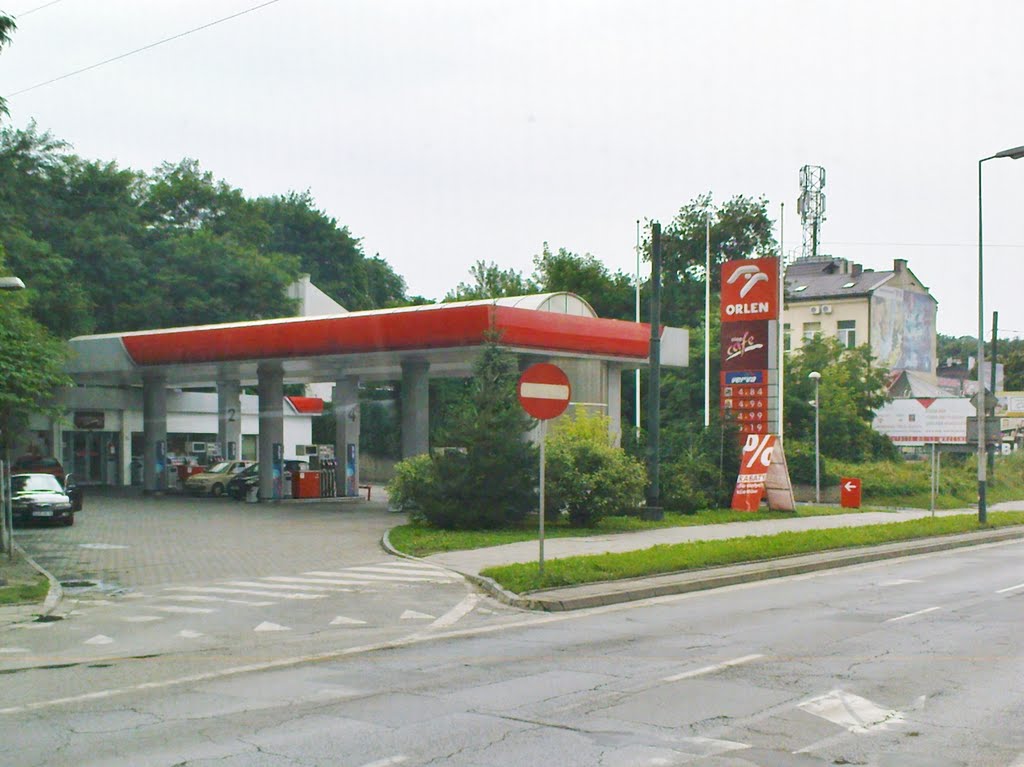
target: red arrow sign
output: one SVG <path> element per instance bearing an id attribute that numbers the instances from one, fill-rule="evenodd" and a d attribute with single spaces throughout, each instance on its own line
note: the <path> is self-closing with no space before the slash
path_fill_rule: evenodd
<path id="1" fill-rule="evenodd" d="M 859 508 L 861 504 L 861 480 L 858 478 L 842 478 L 840 482 L 840 505 L 844 508 Z"/>
<path id="2" fill-rule="evenodd" d="M 517 389 L 519 401 L 528 414 L 539 420 L 546 420 L 554 418 L 562 414 L 568 405 L 571 397 L 571 386 L 568 378 L 564 372 L 556 366 L 548 363 L 537 363 L 529 367 L 520 377 Z"/>

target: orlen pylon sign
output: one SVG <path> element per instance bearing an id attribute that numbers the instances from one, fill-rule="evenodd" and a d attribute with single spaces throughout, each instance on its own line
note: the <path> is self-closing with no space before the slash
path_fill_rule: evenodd
<path id="1" fill-rule="evenodd" d="M 760 258 L 726 262 L 722 264 L 721 297 L 721 373 L 720 406 L 723 416 L 735 419 L 742 433 L 766 434 L 771 432 L 770 424 L 775 422 L 777 402 L 777 355 L 779 304 L 778 258 Z"/>
<path id="2" fill-rule="evenodd" d="M 779 339 L 779 266 L 776 257 L 725 262 L 722 266 L 721 293 L 721 361 L 720 406 L 723 417 L 734 419 L 739 427 L 743 440 L 742 464 L 733 499 L 733 509 L 756 511 L 762 499 L 776 441 L 770 432 L 777 418 L 778 396 L 777 346 Z"/>

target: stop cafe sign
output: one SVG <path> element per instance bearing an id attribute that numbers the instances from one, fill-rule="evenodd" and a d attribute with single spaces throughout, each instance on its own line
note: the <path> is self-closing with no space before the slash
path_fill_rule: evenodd
<path id="1" fill-rule="evenodd" d="M 530 366 L 520 377 L 517 388 L 517 395 L 522 406 L 529 415 L 539 420 L 547 420 L 555 418 L 563 413 L 569 404 L 571 393 L 571 387 L 567 375 L 557 366 L 547 363 L 538 363 Z"/>

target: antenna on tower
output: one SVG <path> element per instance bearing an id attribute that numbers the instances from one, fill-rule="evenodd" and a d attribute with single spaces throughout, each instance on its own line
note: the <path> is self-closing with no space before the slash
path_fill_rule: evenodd
<path id="1" fill-rule="evenodd" d="M 798 211 L 800 215 L 802 224 L 802 246 L 801 259 L 817 259 L 820 227 L 825 218 L 825 196 L 822 191 L 825 185 L 825 169 L 820 166 L 805 165 L 800 170 L 800 180 L 801 192 L 798 202 Z"/>

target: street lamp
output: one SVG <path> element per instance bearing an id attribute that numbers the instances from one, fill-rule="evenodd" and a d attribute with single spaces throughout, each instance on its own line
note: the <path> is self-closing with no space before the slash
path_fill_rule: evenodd
<path id="1" fill-rule="evenodd" d="M 985 392 L 982 374 L 984 359 L 984 318 L 983 295 L 983 238 L 982 215 L 982 164 L 988 160 L 1002 158 L 1019 159 L 1024 158 L 1024 145 L 1004 150 L 978 161 L 978 355 L 977 374 L 978 380 L 977 411 L 978 437 L 977 460 L 978 498 L 978 522 L 984 524 L 987 520 L 986 494 L 987 442 L 987 425 L 985 415 Z"/>
<path id="2" fill-rule="evenodd" d="M 5 454 L 6 461 L 0 459 L 0 515 L 2 519 L 0 526 L 2 530 L 2 539 L 8 558 L 13 558 L 13 526 L 11 502 L 9 443 L 10 434 L 4 434 Z M 0 281 L 0 291 L 17 291 L 25 288 L 25 284 L 20 278 L 12 276 L 1 276 Z"/>
<path id="3" fill-rule="evenodd" d="M 814 381 L 815 435 L 815 502 L 820 504 L 820 413 L 819 382 L 821 378 L 821 372 L 813 371 L 807 376 Z"/>

